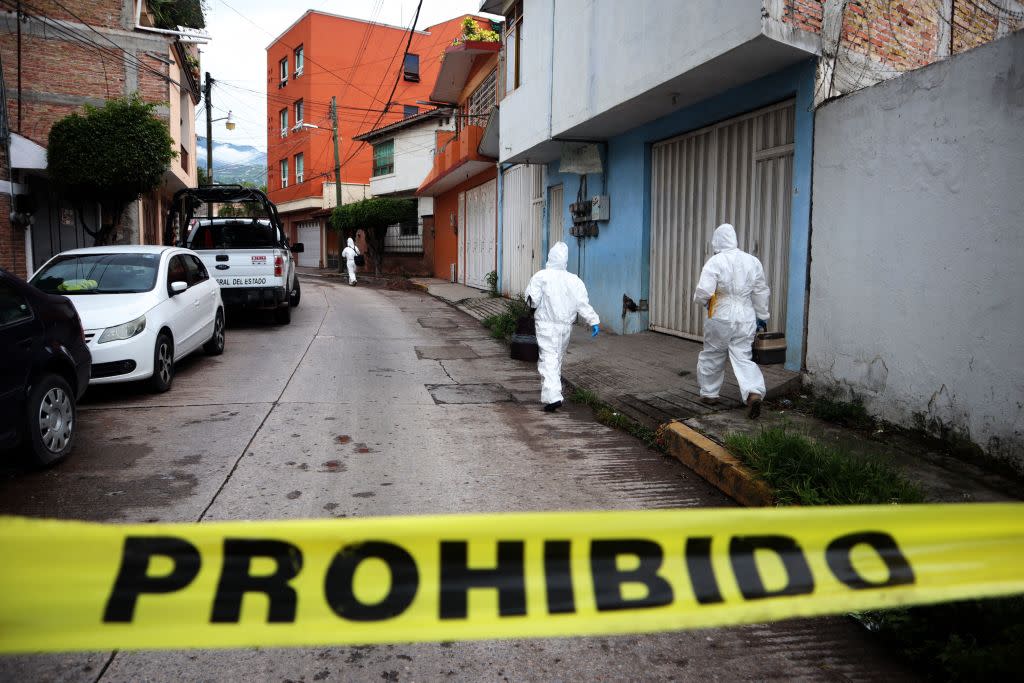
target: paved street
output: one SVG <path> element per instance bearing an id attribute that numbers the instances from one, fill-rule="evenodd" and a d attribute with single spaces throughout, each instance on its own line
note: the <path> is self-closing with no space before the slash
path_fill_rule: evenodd
<path id="1" fill-rule="evenodd" d="M 505 346 L 491 339 L 474 319 L 422 293 L 348 286 L 309 277 L 303 281 L 303 300 L 288 327 L 248 318 L 229 325 L 226 353 L 220 357 L 193 356 L 182 364 L 171 392 L 159 396 L 120 386 L 90 391 L 82 405 L 80 443 L 70 461 L 48 471 L 30 472 L 9 466 L 0 473 L 0 513 L 75 519 L 134 522 L 320 518 L 443 513 L 727 506 L 731 502 L 677 463 L 644 448 L 638 441 L 595 423 L 587 410 L 571 406 L 556 415 L 541 412 L 535 366 L 510 360 Z M 304 681 L 368 680 L 864 680 L 902 677 L 853 623 L 839 618 L 727 629 L 644 636 L 282 650 L 101 653 L 0 658 L 0 680 L 132 681 L 195 680 Z"/>

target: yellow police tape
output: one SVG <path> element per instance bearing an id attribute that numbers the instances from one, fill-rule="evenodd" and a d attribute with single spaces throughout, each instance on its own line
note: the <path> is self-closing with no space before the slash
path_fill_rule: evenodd
<path id="1" fill-rule="evenodd" d="M 124 525 L 0 518 L 0 652 L 56 651 L 117 648 L 191 648 L 261 646 L 301 646 L 649 632 L 745 623 L 1024 592 L 1024 503 L 767 509 L 713 509 L 406 517 L 302 521 Z"/>

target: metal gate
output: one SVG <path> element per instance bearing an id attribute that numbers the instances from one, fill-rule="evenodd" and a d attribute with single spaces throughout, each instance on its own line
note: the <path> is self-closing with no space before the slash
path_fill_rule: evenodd
<path id="1" fill-rule="evenodd" d="M 562 184 L 550 188 L 549 193 L 548 222 L 549 222 L 548 245 L 549 250 L 557 241 L 563 241 L 564 227 L 564 219 L 563 214 L 564 208 L 564 192 Z"/>
<path id="2" fill-rule="evenodd" d="M 466 192 L 458 192 L 457 203 L 457 271 L 453 279 L 454 282 L 465 282 L 466 265 L 465 260 L 466 254 L 465 250 L 466 238 Z"/>
<path id="3" fill-rule="evenodd" d="M 543 167 L 539 165 L 518 165 L 503 173 L 502 240 L 502 292 L 509 296 L 521 295 L 533 274 L 539 269 L 544 257 L 541 252 L 543 233 Z"/>
<path id="4" fill-rule="evenodd" d="M 719 224 L 729 222 L 735 226 L 740 247 L 761 259 L 771 289 L 769 330 L 785 330 L 795 114 L 794 101 L 789 101 L 654 145 L 652 152 L 652 196 L 650 326 L 654 330 L 700 340 L 706 311 L 692 303 L 692 294 L 704 263 L 712 254 L 711 243 L 712 232 Z"/>
<path id="5" fill-rule="evenodd" d="M 297 241 L 304 244 L 304 251 L 298 255 L 298 265 L 305 267 L 310 267 L 319 268 L 321 261 L 321 241 L 320 226 L 318 222 L 313 221 L 311 222 L 301 222 L 297 224 Z"/>
<path id="6" fill-rule="evenodd" d="M 486 275 L 495 269 L 496 226 L 496 180 L 491 180 L 466 192 L 465 203 L 465 257 L 464 284 L 481 289 L 487 289 Z"/>

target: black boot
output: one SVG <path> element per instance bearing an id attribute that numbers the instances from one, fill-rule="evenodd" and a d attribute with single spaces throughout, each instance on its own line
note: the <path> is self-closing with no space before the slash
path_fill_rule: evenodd
<path id="1" fill-rule="evenodd" d="M 546 404 L 543 409 L 546 412 L 554 412 L 562 406 L 562 401 L 557 401 L 557 402 Z"/>

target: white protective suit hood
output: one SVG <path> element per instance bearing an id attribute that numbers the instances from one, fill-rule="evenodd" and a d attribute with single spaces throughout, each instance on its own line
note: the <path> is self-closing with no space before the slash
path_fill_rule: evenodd
<path id="1" fill-rule="evenodd" d="M 726 223 L 721 225 L 714 231 L 712 241 L 712 247 L 715 254 L 719 253 L 726 250 L 738 248 L 738 242 L 734 227 L 730 224 Z"/>
<path id="2" fill-rule="evenodd" d="M 347 242 L 347 247 L 355 249 L 355 244 L 353 239 L 348 237 Z"/>
<path id="3" fill-rule="evenodd" d="M 546 269 L 567 270 L 568 258 L 568 247 L 564 242 L 558 241 L 550 248 L 546 265 Z"/>

